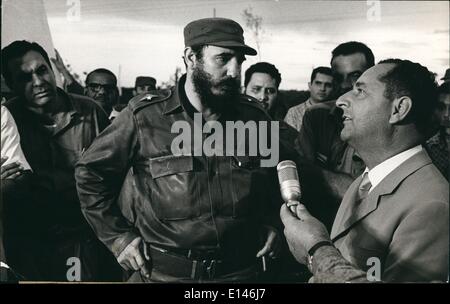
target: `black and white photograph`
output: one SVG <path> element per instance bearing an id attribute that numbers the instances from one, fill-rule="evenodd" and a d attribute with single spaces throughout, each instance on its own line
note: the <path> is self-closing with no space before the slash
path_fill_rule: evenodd
<path id="1" fill-rule="evenodd" d="M 449 1 L 167 0 L 1 0 L 1 176 L 0 225 L 0 285 L 114 285 L 154 285 L 170 293 L 168 286 L 177 285 L 176 302 L 262 302 L 272 296 L 270 285 L 295 285 L 296 290 L 324 284 L 418 283 L 449 284 L 450 63 Z"/>

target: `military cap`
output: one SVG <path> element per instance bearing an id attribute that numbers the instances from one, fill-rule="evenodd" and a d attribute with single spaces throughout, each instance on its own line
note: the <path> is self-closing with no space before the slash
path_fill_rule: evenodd
<path id="1" fill-rule="evenodd" d="M 135 82 L 135 87 L 141 86 L 145 86 L 146 85 L 155 87 L 156 85 L 156 79 L 152 77 L 146 76 L 137 76 Z"/>
<path id="2" fill-rule="evenodd" d="M 190 22 L 184 29 L 184 38 L 186 47 L 205 45 L 210 45 L 229 48 L 240 48 L 248 55 L 256 55 L 257 51 L 244 43 L 243 28 L 236 22 L 230 19 L 222 18 L 205 18 Z"/>

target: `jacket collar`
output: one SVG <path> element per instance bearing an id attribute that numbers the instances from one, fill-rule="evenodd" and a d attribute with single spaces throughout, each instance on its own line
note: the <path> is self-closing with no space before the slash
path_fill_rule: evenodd
<path id="1" fill-rule="evenodd" d="M 42 122 L 42 119 L 39 118 L 39 114 L 34 113 L 26 107 L 26 101 L 22 98 L 16 97 L 8 101 L 8 104 L 16 104 L 19 111 L 23 113 L 27 117 L 33 121 L 37 121 L 39 126 L 50 132 L 51 135 L 54 136 L 58 134 L 68 126 L 77 116 L 81 116 L 82 112 L 81 108 L 77 104 L 74 100 L 73 96 L 70 95 L 65 92 L 61 88 L 57 87 L 56 96 L 56 101 L 62 104 L 63 110 L 53 115 L 52 118 L 54 121 L 54 128 L 45 128 Z"/>
<path id="2" fill-rule="evenodd" d="M 81 116 L 82 111 L 78 105 L 74 100 L 73 96 L 68 94 L 61 89 L 57 87 L 57 97 L 58 101 L 64 104 L 65 110 L 55 114 L 53 117 L 56 125 L 56 127 L 51 134 L 54 136 L 58 134 L 63 130 L 67 128 L 71 123 L 77 117 Z"/>
<path id="3" fill-rule="evenodd" d="M 184 86 L 186 79 L 186 74 L 182 75 L 184 76 L 181 76 L 176 87 L 173 90 L 173 94 L 171 98 L 165 103 L 165 107 L 163 113 L 165 115 L 169 115 L 183 109 L 181 99 L 186 94 L 180 93 L 180 90 L 184 90 Z"/>
<path id="4" fill-rule="evenodd" d="M 185 85 L 187 76 L 185 74 L 181 76 L 177 85 L 173 90 L 174 91 L 172 96 L 167 102 L 163 111 L 164 115 L 168 115 L 179 112 L 183 111 L 192 119 L 194 119 L 194 113 L 199 113 L 193 106 L 190 102 L 186 94 L 185 89 Z M 223 120 L 225 117 L 232 118 L 234 116 L 229 113 L 235 113 L 236 109 L 233 107 L 226 107 L 222 113 L 217 113 L 217 120 Z"/>
<path id="5" fill-rule="evenodd" d="M 398 187 L 403 180 L 424 166 L 433 163 L 424 149 L 407 160 L 388 175 L 370 192 L 366 199 L 362 201 L 357 206 L 355 201 L 357 194 L 359 185 L 361 182 L 362 176 L 359 177 L 354 181 L 345 194 L 335 220 L 331 234 L 332 241 L 334 241 L 343 235 L 357 223 L 377 209 L 381 196 L 392 194 Z"/>

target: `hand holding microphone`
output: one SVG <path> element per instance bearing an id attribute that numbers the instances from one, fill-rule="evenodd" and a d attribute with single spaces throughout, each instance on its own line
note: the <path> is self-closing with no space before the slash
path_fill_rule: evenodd
<path id="1" fill-rule="evenodd" d="M 294 161 L 286 160 L 281 162 L 277 165 L 277 169 L 281 195 L 283 200 L 289 208 L 294 215 L 296 215 L 296 206 L 300 204 L 301 193 L 301 189 L 298 174 L 296 165 Z"/>
<path id="2" fill-rule="evenodd" d="M 325 226 L 317 219 L 311 215 L 305 207 L 300 203 L 301 191 L 296 164 L 290 160 L 279 162 L 277 168 L 281 194 L 286 206 L 283 204 L 280 210 L 280 217 L 285 228 L 284 232 L 289 248 L 291 252 L 298 262 L 303 264 L 308 265 L 308 258 L 310 250 L 316 245 L 322 242 L 331 243 L 329 235 Z"/>

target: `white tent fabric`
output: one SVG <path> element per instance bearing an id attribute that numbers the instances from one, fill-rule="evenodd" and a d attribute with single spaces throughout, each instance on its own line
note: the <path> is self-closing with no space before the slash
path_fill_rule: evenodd
<path id="1" fill-rule="evenodd" d="M 1 44 L 2 48 L 16 40 L 25 40 L 39 43 L 47 52 L 50 58 L 54 58 L 55 55 L 53 43 L 48 23 L 46 10 L 42 0 L 6 0 L 2 2 L 2 15 L 1 38 Z M 62 80 L 55 67 L 52 68 L 54 69 L 57 83 L 58 86 L 62 86 Z"/>

